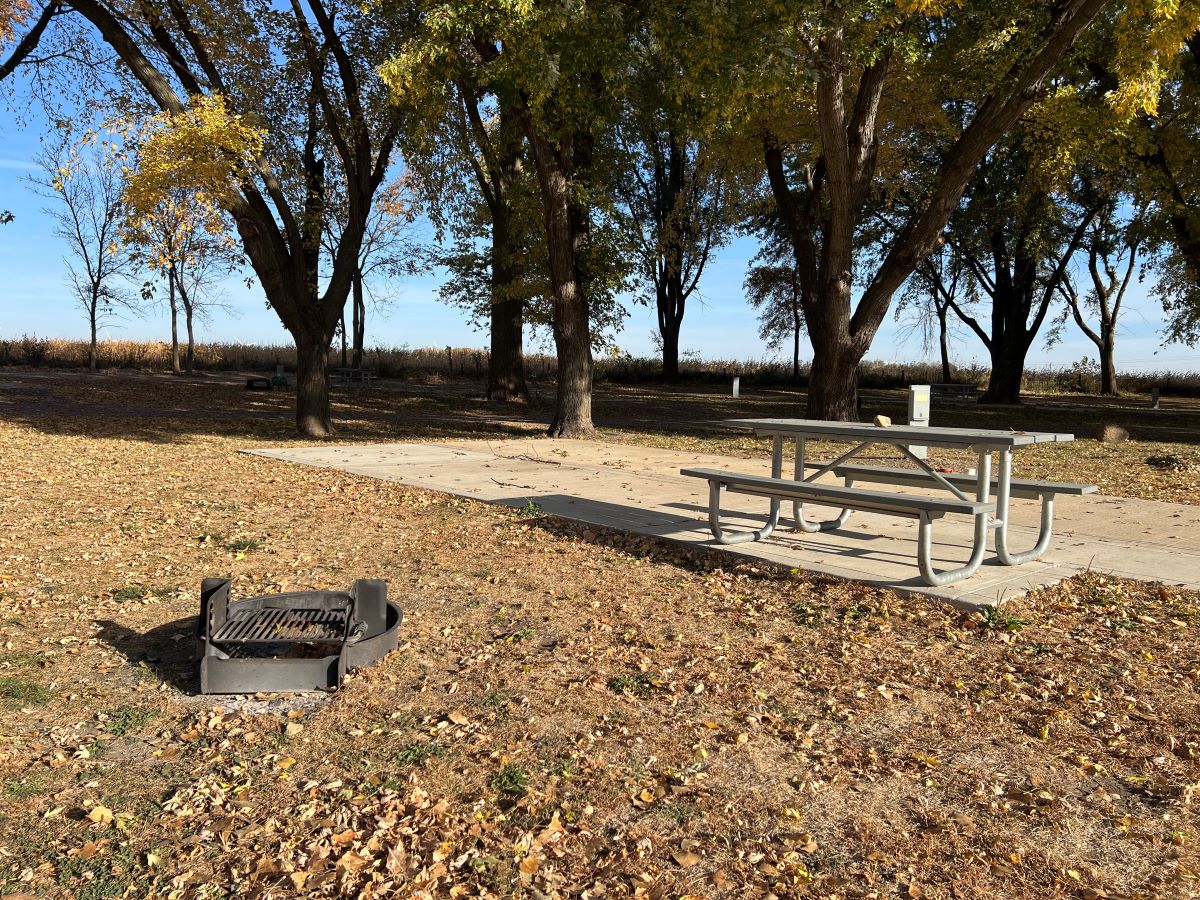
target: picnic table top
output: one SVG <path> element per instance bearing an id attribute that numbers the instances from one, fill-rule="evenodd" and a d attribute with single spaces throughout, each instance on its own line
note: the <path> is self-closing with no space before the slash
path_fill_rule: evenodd
<path id="1" fill-rule="evenodd" d="M 722 421 L 725 426 L 765 434 L 838 440 L 954 447 L 994 447 L 1007 448 L 1044 443 L 1073 441 L 1073 434 L 1060 433 L 940 427 L 917 427 L 905 425 L 877 426 L 873 424 L 819 420 L 774 418 L 776 419 L 729 419 Z"/>

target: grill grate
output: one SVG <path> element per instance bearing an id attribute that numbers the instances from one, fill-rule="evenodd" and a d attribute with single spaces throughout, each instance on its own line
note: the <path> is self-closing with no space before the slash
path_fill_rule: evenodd
<path id="1" fill-rule="evenodd" d="M 201 692 L 206 694 L 330 690 L 340 687 L 348 670 L 372 664 L 397 647 L 397 636 L 403 614 L 399 607 L 387 599 L 387 586 L 382 580 L 358 579 L 345 591 L 300 591 L 231 601 L 229 579 L 214 578 L 203 581 L 197 633 Z"/>
<path id="2" fill-rule="evenodd" d="M 340 641 L 345 639 L 349 609 L 273 608 L 234 614 L 209 637 L 214 643 L 263 644 L 285 642 Z"/>

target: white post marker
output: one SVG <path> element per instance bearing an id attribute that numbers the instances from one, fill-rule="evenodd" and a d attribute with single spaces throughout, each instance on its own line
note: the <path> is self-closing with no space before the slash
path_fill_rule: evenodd
<path id="1" fill-rule="evenodd" d="M 740 376 L 734 375 L 732 381 L 732 396 L 734 399 L 738 399 L 740 395 Z"/>
<path id="2" fill-rule="evenodd" d="M 919 427 L 928 427 L 930 422 L 930 402 L 931 390 L 929 385 L 910 385 L 908 401 L 908 425 Z M 910 445 L 909 450 L 917 457 L 923 460 L 927 458 L 927 446 Z"/>

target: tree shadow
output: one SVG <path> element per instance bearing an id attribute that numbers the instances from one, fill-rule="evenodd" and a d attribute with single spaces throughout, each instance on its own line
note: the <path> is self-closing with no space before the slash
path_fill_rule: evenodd
<path id="1" fill-rule="evenodd" d="M 197 620 L 195 615 L 157 626 L 144 634 L 112 620 L 97 620 L 99 639 L 124 656 L 133 668 L 144 665 L 156 674 L 158 679 L 171 685 L 183 693 L 194 696 L 199 694 L 199 677 L 196 648 L 196 636 Z"/>

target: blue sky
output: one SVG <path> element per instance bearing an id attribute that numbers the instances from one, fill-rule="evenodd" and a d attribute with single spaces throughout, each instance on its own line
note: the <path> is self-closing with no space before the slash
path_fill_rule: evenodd
<path id="1" fill-rule="evenodd" d="M 73 304 L 65 279 L 64 244 L 52 234 L 53 224 L 42 208 L 49 202 L 35 194 L 26 181 L 39 145 L 38 124 L 19 128 L 12 113 L 0 110 L 0 209 L 9 209 L 17 218 L 0 230 L 0 339 L 29 334 L 47 337 L 82 338 L 87 334 L 86 318 Z M 747 266 L 757 247 L 752 239 L 740 238 L 718 252 L 710 263 L 684 320 L 681 347 L 707 358 L 758 359 L 775 356 L 759 338 L 756 319 L 746 301 L 742 284 Z M 446 275 L 435 273 L 397 283 L 394 301 L 383 315 L 369 313 L 367 343 L 373 346 L 486 346 L 486 335 L 472 329 L 462 312 L 437 301 L 437 288 Z M 1195 368 L 1197 355 L 1178 345 L 1161 346 L 1162 311 L 1142 286 L 1135 286 L 1125 311 L 1117 348 L 1118 367 L 1127 371 Z M 248 290 L 240 280 L 231 280 L 226 287 L 227 300 L 237 315 L 218 314 L 201 332 L 200 340 L 285 343 L 289 338 L 256 287 Z M 904 328 L 889 317 L 879 332 L 868 358 L 889 361 L 913 361 L 924 357 L 918 336 L 903 336 Z M 1064 340 L 1048 351 L 1039 340 L 1029 355 L 1030 365 L 1067 366 L 1083 357 L 1095 358 L 1095 348 L 1071 324 L 1064 330 Z M 630 302 L 630 314 L 616 340 L 620 348 L 635 355 L 653 355 L 654 314 L 647 307 Z M 155 305 L 142 315 L 112 324 L 102 335 L 124 339 L 169 339 L 169 322 L 163 309 Z M 977 339 L 962 327 L 952 350 L 955 363 L 984 362 L 987 357 Z"/>

